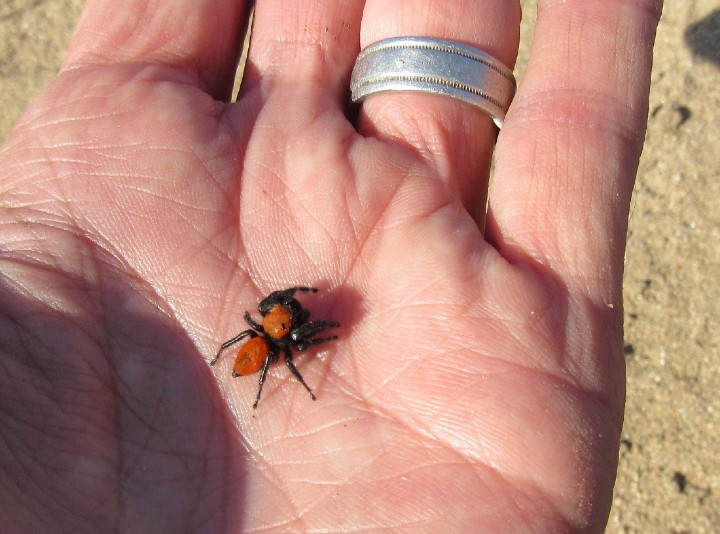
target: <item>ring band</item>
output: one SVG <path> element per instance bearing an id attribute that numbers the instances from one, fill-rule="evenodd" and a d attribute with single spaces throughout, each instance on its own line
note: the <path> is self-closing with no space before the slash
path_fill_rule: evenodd
<path id="1" fill-rule="evenodd" d="M 362 50 L 357 59 L 351 77 L 351 98 L 354 103 L 359 103 L 372 94 L 389 91 L 417 91 L 445 95 L 475 105 L 490 115 L 497 126 L 501 128 L 507 111 L 515 92 L 516 84 L 512 71 L 499 61 L 485 52 L 461 43 L 443 39 L 420 37 L 399 37 L 379 41 Z"/>

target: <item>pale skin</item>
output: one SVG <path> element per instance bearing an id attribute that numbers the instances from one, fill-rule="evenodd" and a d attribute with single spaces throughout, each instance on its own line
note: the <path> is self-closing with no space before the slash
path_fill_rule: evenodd
<path id="1" fill-rule="evenodd" d="M 541 0 L 530 63 L 499 138 L 486 222 L 482 216 L 496 131 L 489 117 L 464 103 L 428 95 L 379 95 L 368 100 L 357 115 L 347 113 L 348 80 L 358 49 L 387 36 L 416 35 L 452 38 L 483 49 L 512 66 L 518 46 L 519 6 L 509 0 L 271 0 L 259 2 L 245 81 L 237 103 L 228 103 L 247 5 L 237 0 L 114 2 L 89 0 L 59 77 L 25 113 L 0 152 L 0 518 L 5 531 L 372 531 L 386 529 L 435 532 L 602 531 L 609 509 L 623 415 L 622 272 L 628 208 L 645 128 L 652 45 L 661 2 L 650 0 L 618 2 Z M 252 411 L 258 376 L 231 379 L 232 354 L 208 366 L 221 343 L 246 328 L 241 317 L 271 291 L 294 285 L 317 285 L 320 293 L 299 296 L 315 318 L 337 319 L 339 339 L 294 358 L 318 398 L 315 402 L 282 364 L 272 367 L 258 410 Z"/>

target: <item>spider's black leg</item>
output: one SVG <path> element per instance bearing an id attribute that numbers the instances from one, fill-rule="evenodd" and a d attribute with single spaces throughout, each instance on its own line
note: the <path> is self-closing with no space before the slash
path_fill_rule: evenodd
<path id="1" fill-rule="evenodd" d="M 220 348 L 215 357 L 211 360 L 210 365 L 214 365 L 219 358 L 221 354 L 225 349 L 238 342 L 244 338 L 248 336 L 255 337 L 259 334 L 252 330 L 246 330 L 229 340 L 223 343 Z"/>
<path id="2" fill-rule="evenodd" d="M 308 347 L 325 341 L 329 341 L 337 338 L 337 336 L 333 336 L 316 340 L 311 340 L 307 339 L 329 328 L 335 328 L 341 326 L 338 322 L 330 320 L 319 320 L 303 324 L 291 332 L 291 339 L 296 342 L 299 350 L 305 350 L 300 346 Z"/>
<path id="3" fill-rule="evenodd" d="M 338 336 L 334 335 L 329 337 L 321 338 L 316 338 L 303 341 L 296 343 L 297 350 L 302 351 L 306 350 L 307 348 L 337 339 Z"/>
<path id="4" fill-rule="evenodd" d="M 282 291 L 280 292 L 283 293 L 288 294 L 288 296 L 293 296 L 297 292 L 312 292 L 314 293 L 318 291 L 318 289 L 314 287 L 302 286 L 295 286 Z"/>
<path id="5" fill-rule="evenodd" d="M 289 348 L 285 348 L 284 351 L 285 356 L 284 359 L 287 366 L 295 377 L 305 388 L 309 392 L 313 401 L 317 399 L 311 389 L 304 380 L 302 376 L 295 366 L 292 359 L 292 353 Z"/>
<path id="6" fill-rule="evenodd" d="M 248 311 L 246 311 L 244 317 L 244 319 L 249 326 L 258 331 L 262 332 L 264 331 L 262 325 L 253 320 L 250 315 Z"/>
<path id="7" fill-rule="evenodd" d="M 296 292 L 318 292 L 317 288 L 302 286 L 297 286 L 282 290 L 273 292 L 260 302 L 258 309 L 263 316 L 267 314 L 271 308 L 277 305 L 287 305 L 292 299 Z"/>
<path id="8" fill-rule="evenodd" d="M 256 409 L 260 399 L 264 383 L 265 382 L 270 364 L 276 361 L 277 354 L 269 353 L 265 360 L 261 369 L 259 380 L 259 386 L 258 391 L 255 402 L 253 404 L 252 408 Z"/>

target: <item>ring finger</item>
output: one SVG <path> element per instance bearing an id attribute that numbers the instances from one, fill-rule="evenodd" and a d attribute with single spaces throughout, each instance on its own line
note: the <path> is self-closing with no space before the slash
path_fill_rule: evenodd
<path id="1" fill-rule="evenodd" d="M 372 95 L 363 102 L 358 127 L 362 134 L 402 141 L 415 149 L 431 163 L 438 178 L 446 182 L 470 208 L 484 207 L 490 161 L 497 130 L 489 115 L 473 105 L 449 97 L 418 92 L 385 92 Z M 382 39 L 404 36 L 420 36 L 453 40 L 482 50 L 509 67 L 514 64 L 519 40 L 520 7 L 518 1 L 494 0 L 368 0 L 363 14 L 360 39 L 362 49 Z"/>

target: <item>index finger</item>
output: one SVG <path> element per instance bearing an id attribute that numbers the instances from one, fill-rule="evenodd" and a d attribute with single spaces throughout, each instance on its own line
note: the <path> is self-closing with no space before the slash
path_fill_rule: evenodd
<path id="1" fill-rule="evenodd" d="M 63 68 L 69 69 L 85 65 L 109 65 L 126 63 L 138 63 L 168 66 L 177 71 L 187 74 L 191 80 L 219 100 L 228 100 L 231 91 L 250 7 L 251 0 L 178 0 L 171 2 L 152 0 L 140 2 L 111 2 L 107 0 L 87 0 Z"/>

